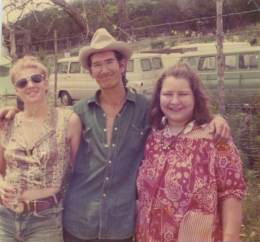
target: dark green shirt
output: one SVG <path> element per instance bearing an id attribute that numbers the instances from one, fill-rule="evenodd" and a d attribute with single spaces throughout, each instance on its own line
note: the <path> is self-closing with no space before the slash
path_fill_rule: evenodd
<path id="1" fill-rule="evenodd" d="M 115 118 L 112 135 L 112 139 L 110 147 L 106 144 L 106 115 L 98 102 L 97 97 L 98 93 L 92 99 L 79 101 L 74 107 L 74 111 L 80 116 L 84 129 L 79 150 L 76 160 L 74 173 L 69 190 L 67 194 L 65 203 L 64 224 L 66 230 L 75 236 L 81 239 L 120 239 L 127 238 L 134 235 L 135 222 L 136 182 L 136 177 L 139 165 L 143 157 L 144 145 L 149 129 L 147 115 L 148 108 L 146 99 L 142 96 L 131 91 L 127 91 L 127 96 L 126 101 L 122 109 Z"/>

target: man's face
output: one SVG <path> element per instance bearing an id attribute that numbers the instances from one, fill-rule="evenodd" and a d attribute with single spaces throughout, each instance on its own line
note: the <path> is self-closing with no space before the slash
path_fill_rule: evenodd
<path id="1" fill-rule="evenodd" d="M 94 54 L 89 58 L 91 58 L 91 62 L 90 73 L 95 80 L 96 80 L 99 85 L 101 89 L 111 89 L 116 87 L 120 85 L 122 85 L 122 74 L 125 70 L 125 60 L 119 61 L 117 59 L 114 52 L 112 51 L 104 51 L 106 52 L 102 52 Z"/>

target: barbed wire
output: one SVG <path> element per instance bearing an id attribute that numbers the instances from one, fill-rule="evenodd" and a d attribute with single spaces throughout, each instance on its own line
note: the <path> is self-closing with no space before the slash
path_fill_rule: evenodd
<path id="1" fill-rule="evenodd" d="M 126 33 L 128 31 L 130 36 L 133 32 L 151 28 L 165 27 L 170 26 L 170 27 L 183 24 L 195 22 L 194 23 L 202 22 L 216 18 L 215 14 L 214 16 L 210 16 L 204 17 L 194 18 L 186 20 L 180 21 L 176 21 L 159 24 L 148 25 L 136 27 L 126 28 Z M 88 38 L 87 34 L 83 32 L 81 32 L 76 34 L 63 36 L 58 38 L 57 41 L 61 41 L 78 39 L 82 39 L 82 42 L 87 42 Z M 248 14 L 259 13 L 259 10 L 247 10 L 249 11 L 232 12 L 234 13 L 223 14 L 223 17 L 228 17 L 232 16 Z M 31 44 L 39 44 L 41 43 L 54 41 L 54 38 L 47 38 L 43 40 L 32 41 Z M 258 29 L 251 29 L 247 31 L 248 32 L 239 30 L 235 31 L 230 30 L 232 34 L 233 33 L 237 32 L 241 33 L 256 32 L 260 32 L 260 30 Z M 7 44 L 11 42 L 7 39 L 4 40 Z M 196 38 L 200 39 L 200 37 L 194 37 Z M 186 36 L 184 39 L 188 39 Z M 193 40 L 195 38 L 193 37 L 192 37 Z"/>
<path id="2" fill-rule="evenodd" d="M 214 16 L 203 17 L 188 19 L 190 20 L 176 21 L 160 24 L 149 25 L 137 27 L 132 27 L 133 30 L 139 30 L 147 28 L 155 27 L 159 27 L 171 25 L 176 25 L 188 23 L 193 22 L 202 22 L 206 20 L 214 19 L 216 18 L 215 14 Z M 224 17 L 234 16 L 237 15 L 241 15 L 255 13 L 259 12 L 259 10 L 249 10 L 247 11 L 243 11 L 226 14 L 221 15 Z"/>

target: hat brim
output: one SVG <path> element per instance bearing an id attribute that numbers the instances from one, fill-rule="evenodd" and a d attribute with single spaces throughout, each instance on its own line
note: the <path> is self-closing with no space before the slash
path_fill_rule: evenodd
<path id="1" fill-rule="evenodd" d="M 117 51 L 121 53 L 124 57 L 124 58 L 128 60 L 131 56 L 132 55 L 132 51 L 128 44 L 125 42 L 119 41 L 115 41 L 117 42 L 112 43 L 101 48 L 95 48 L 90 46 L 84 47 L 80 50 L 79 57 L 80 62 L 81 64 L 84 68 L 89 70 L 90 66 L 88 66 L 88 59 L 92 54 L 107 51 Z"/>

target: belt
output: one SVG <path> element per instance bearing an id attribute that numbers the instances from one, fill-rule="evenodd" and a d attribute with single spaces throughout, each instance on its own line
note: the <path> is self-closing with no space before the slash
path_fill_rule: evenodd
<path id="1" fill-rule="evenodd" d="M 53 207 L 58 204 L 62 197 L 62 193 L 60 192 L 57 193 L 51 196 L 34 200 L 30 201 L 20 201 L 16 204 L 14 204 L 12 210 L 17 213 L 26 213 L 33 212 L 37 213 L 47 209 L 49 209 Z M 0 201 L 1 203 L 3 202 L 1 201 Z"/>

